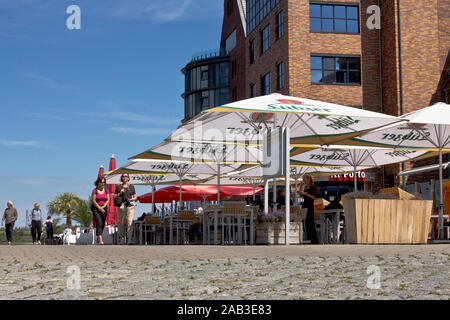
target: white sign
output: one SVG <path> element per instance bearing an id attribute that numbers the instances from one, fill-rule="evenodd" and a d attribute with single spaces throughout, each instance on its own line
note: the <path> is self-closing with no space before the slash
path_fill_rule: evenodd
<path id="1" fill-rule="evenodd" d="M 269 130 L 267 134 L 264 136 L 263 149 L 263 174 L 264 178 L 272 178 L 280 176 L 285 175 L 286 166 L 285 165 L 286 149 L 287 145 L 285 141 L 286 139 L 286 134 L 284 128 L 278 128 L 273 130 Z"/>

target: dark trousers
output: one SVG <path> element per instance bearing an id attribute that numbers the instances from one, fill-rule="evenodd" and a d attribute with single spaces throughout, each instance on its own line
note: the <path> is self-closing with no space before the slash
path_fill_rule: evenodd
<path id="1" fill-rule="evenodd" d="M 307 212 L 305 224 L 306 224 L 306 228 L 307 238 L 309 241 L 310 239 L 312 244 L 317 244 L 318 242 L 317 234 L 315 225 L 314 216 L 314 208 L 310 207 Z"/>
<path id="2" fill-rule="evenodd" d="M 8 224 L 5 224 L 5 229 L 6 237 L 8 242 L 12 242 L 12 238 L 13 230 L 15 222 L 12 222 Z"/>
<path id="3" fill-rule="evenodd" d="M 42 225 L 41 221 L 38 221 L 32 220 L 31 225 L 31 231 L 33 242 L 40 241 L 42 230 Z"/>
<path id="4" fill-rule="evenodd" d="M 53 228 L 49 228 L 51 229 L 46 229 L 47 237 L 47 239 L 52 239 L 53 237 Z"/>
<path id="5" fill-rule="evenodd" d="M 101 213 L 96 207 L 94 208 L 92 208 L 92 210 L 96 225 L 96 235 L 98 236 L 103 234 L 103 232 L 105 224 L 107 212 L 107 208 L 105 208 L 105 213 Z"/>

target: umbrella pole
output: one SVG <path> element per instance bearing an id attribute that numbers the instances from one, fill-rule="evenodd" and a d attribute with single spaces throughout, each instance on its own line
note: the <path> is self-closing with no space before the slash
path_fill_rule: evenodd
<path id="1" fill-rule="evenodd" d="M 180 184 L 179 187 L 179 207 L 178 211 L 182 210 L 181 209 L 182 199 L 182 177 L 180 174 L 179 179 Z"/>
<path id="2" fill-rule="evenodd" d="M 285 232 L 285 245 L 290 245 L 290 155 L 289 151 L 290 141 L 290 137 L 289 126 L 285 130 L 285 139 L 284 143 L 285 145 L 283 152 L 285 152 L 286 169 L 285 176 Z"/>
<path id="3" fill-rule="evenodd" d="M 218 172 L 217 179 L 217 204 L 220 205 L 220 162 L 218 162 L 217 167 L 218 167 L 217 172 Z"/>
<path id="4" fill-rule="evenodd" d="M 439 239 L 443 239 L 443 211 L 444 207 L 443 200 L 443 182 L 442 161 L 442 147 L 439 147 L 439 174 L 440 192 L 439 211 L 438 226 L 439 230 L 438 233 Z"/>
<path id="5" fill-rule="evenodd" d="M 268 200 L 269 192 L 269 181 L 268 179 L 264 179 L 264 213 L 267 214 L 268 212 L 268 208 L 269 198 Z"/>
<path id="6" fill-rule="evenodd" d="M 152 183 L 152 213 L 155 214 L 155 206 L 154 199 L 155 185 L 156 184 Z"/>
<path id="7" fill-rule="evenodd" d="M 276 199 L 276 186 L 277 188 L 276 182 L 276 178 L 273 178 L 273 210 L 276 211 L 276 204 L 277 206 Z"/>
<path id="8" fill-rule="evenodd" d="M 357 188 L 357 178 L 356 173 L 357 175 L 356 165 L 354 168 L 354 190 L 355 192 L 358 191 Z"/>

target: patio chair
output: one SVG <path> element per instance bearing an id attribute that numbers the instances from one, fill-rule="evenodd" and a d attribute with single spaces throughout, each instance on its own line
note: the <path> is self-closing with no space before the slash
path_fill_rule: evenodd
<path id="1" fill-rule="evenodd" d="M 159 231 L 161 225 L 161 221 L 160 217 L 153 216 L 145 217 L 145 221 L 142 227 L 143 228 L 144 236 L 144 244 L 156 244 L 157 235 Z"/>
<path id="2" fill-rule="evenodd" d="M 191 224 L 195 221 L 196 217 L 195 216 L 195 212 L 193 211 L 180 211 L 176 217 L 174 221 L 174 222 L 176 229 L 176 243 L 179 244 L 180 240 L 179 234 L 181 233 L 181 244 L 188 244 L 190 243 L 189 232 Z"/>
<path id="3" fill-rule="evenodd" d="M 224 203 L 224 207 L 222 215 L 219 219 L 221 219 L 222 225 L 222 245 L 227 241 L 228 244 L 242 244 L 243 236 L 245 232 L 244 223 L 246 212 L 245 213 L 246 201 L 228 201 Z"/>

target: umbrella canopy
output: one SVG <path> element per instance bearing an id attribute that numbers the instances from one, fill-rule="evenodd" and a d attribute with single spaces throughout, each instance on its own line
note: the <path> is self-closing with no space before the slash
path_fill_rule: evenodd
<path id="1" fill-rule="evenodd" d="M 450 149 L 450 105 L 442 103 L 438 103 L 432 106 L 404 115 L 400 117 L 404 121 L 399 124 L 391 125 L 345 141 L 341 144 L 349 145 L 372 146 L 394 148 L 413 148 L 428 149 L 436 151 L 440 149 Z"/>
<path id="2" fill-rule="evenodd" d="M 183 183 L 194 184 L 207 178 L 209 178 L 213 175 L 220 175 L 220 168 L 216 169 L 216 166 L 206 163 L 199 163 L 175 161 L 163 160 L 138 159 L 130 162 L 124 166 L 113 172 L 107 174 L 114 174 L 115 179 L 120 179 L 120 175 L 125 172 L 129 174 L 131 182 L 138 181 L 138 184 L 143 184 L 152 185 L 153 191 L 154 193 L 156 184 L 165 184 L 178 183 L 180 186 L 180 190 Z M 235 170 L 238 166 L 227 164 L 222 167 L 223 172 L 227 172 Z M 183 193 L 181 190 L 178 192 L 180 205 L 181 206 Z M 179 179 L 175 182 L 175 175 Z M 218 199 L 220 198 L 220 190 L 219 192 Z"/>
<path id="3" fill-rule="evenodd" d="M 109 203 L 107 210 L 106 224 L 111 225 L 118 224 L 118 209 L 114 204 L 114 195 L 116 188 L 116 183 L 112 184 L 108 184 L 107 187 L 107 192 L 110 196 Z M 109 171 L 115 170 L 117 168 L 116 164 L 116 160 L 113 154 L 110 159 L 109 167 Z"/>
<path id="4" fill-rule="evenodd" d="M 175 184 L 179 183 L 180 179 L 176 174 L 172 173 L 161 175 L 149 173 L 145 171 L 141 171 L 137 172 L 133 171 L 129 171 L 126 169 L 118 169 L 118 170 L 107 173 L 106 176 L 107 183 L 116 185 L 121 184 L 120 178 L 123 173 L 128 173 L 130 180 L 130 184 L 137 185 L 168 185 Z M 186 174 L 182 180 L 181 180 L 183 184 L 196 184 L 204 180 L 213 177 L 209 174 Z"/>
<path id="5" fill-rule="evenodd" d="M 202 143 L 197 143 L 193 141 L 184 142 L 180 141 L 175 142 L 165 141 L 159 145 L 132 157 L 132 159 L 148 159 L 164 161 L 172 161 L 176 160 L 189 161 L 207 166 L 215 165 L 214 173 L 217 178 L 218 196 L 217 200 L 220 201 L 220 178 L 221 174 L 230 171 L 223 165 L 251 164 L 260 164 L 262 160 L 262 151 L 260 147 L 240 144 Z M 232 170 L 236 169 L 235 165 Z"/>
<path id="6" fill-rule="evenodd" d="M 383 114 L 345 106 L 307 99 L 276 94 L 257 97 L 206 110 L 177 128 L 168 139 L 172 141 L 201 141 L 261 143 L 267 130 L 279 126 L 290 127 L 291 145 L 303 145 L 307 144 L 330 145 L 363 134 L 380 127 L 399 122 L 399 118 Z"/>
<path id="7" fill-rule="evenodd" d="M 262 160 L 262 150 L 259 146 L 251 145 L 223 144 L 215 143 L 197 143 L 193 141 L 177 142 L 164 141 L 160 144 L 152 148 L 129 158 L 131 159 L 147 159 L 158 160 L 183 161 L 214 164 L 259 164 Z"/>
<path id="8" fill-rule="evenodd" d="M 360 147 L 349 147 L 336 145 L 338 146 L 323 147 L 310 150 L 291 157 L 291 161 L 294 165 L 321 166 L 331 166 L 335 167 L 344 166 L 348 168 L 343 171 L 349 171 L 348 166 L 355 172 L 362 168 L 369 168 L 389 164 L 407 161 L 430 156 L 434 153 L 423 150 L 397 150 L 376 148 Z M 357 190 L 357 181 L 355 178 L 355 190 Z"/>
<path id="9" fill-rule="evenodd" d="M 438 151 L 439 163 L 440 198 L 439 211 L 439 237 L 443 238 L 443 189 L 442 185 L 443 181 L 442 172 L 442 155 L 443 151 L 450 151 L 450 120 L 450 105 L 442 103 L 438 103 L 431 106 L 401 116 L 401 119 L 408 121 L 400 125 L 393 125 L 388 127 L 383 130 L 377 130 L 368 134 L 359 137 L 355 137 L 346 142 L 346 144 L 355 143 L 361 145 L 373 145 L 395 147 L 429 149 Z"/>

